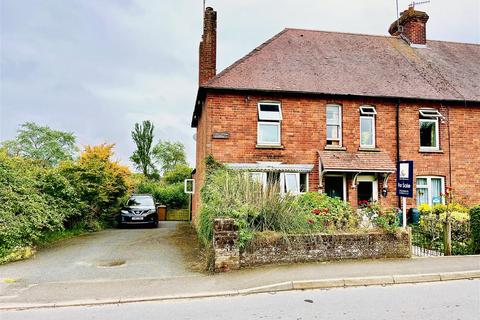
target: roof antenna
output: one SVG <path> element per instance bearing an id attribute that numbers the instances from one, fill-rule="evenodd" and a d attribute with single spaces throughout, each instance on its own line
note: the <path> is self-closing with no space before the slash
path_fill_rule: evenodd
<path id="1" fill-rule="evenodd" d="M 202 23 L 202 31 L 203 29 L 204 22 L 205 6 L 205 0 L 203 0 L 203 4 L 202 17 L 201 19 Z"/>
<path id="2" fill-rule="evenodd" d="M 417 5 L 427 4 L 430 3 L 430 0 L 426 1 L 417 2 L 413 1 L 413 2 L 409 4 L 409 8 L 415 8 L 416 4 Z M 397 2 L 398 4 L 398 0 L 397 0 Z M 398 8 L 397 9 L 398 11 Z"/>
<path id="3" fill-rule="evenodd" d="M 399 11 L 398 0 L 396 0 L 396 5 L 397 21 L 397 29 L 398 31 L 400 27 L 399 22 Z"/>

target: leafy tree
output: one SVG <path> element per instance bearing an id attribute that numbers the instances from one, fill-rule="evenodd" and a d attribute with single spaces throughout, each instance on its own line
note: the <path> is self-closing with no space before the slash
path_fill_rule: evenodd
<path id="1" fill-rule="evenodd" d="M 128 195 L 131 188 L 131 173 L 128 167 L 120 165 L 118 162 L 112 161 L 114 144 L 102 144 L 97 146 L 86 146 L 84 150 L 76 162 L 65 162 L 61 164 L 60 168 L 63 175 L 68 178 L 78 192 L 81 200 L 86 203 L 87 207 L 85 219 L 90 220 L 110 220 L 117 212 L 123 198 Z"/>
<path id="2" fill-rule="evenodd" d="M 189 179 L 191 176 L 192 169 L 188 166 L 184 164 L 178 164 L 171 170 L 166 172 L 163 177 L 163 181 L 167 184 L 169 184 L 182 183 L 183 185 L 185 179 Z"/>
<path id="3" fill-rule="evenodd" d="M 186 158 L 185 149 L 184 145 L 180 142 L 176 142 L 164 141 L 160 140 L 153 149 L 153 154 L 160 164 L 163 174 L 173 170 L 177 165 L 187 165 Z"/>
<path id="4" fill-rule="evenodd" d="M 142 171 L 145 176 L 150 177 L 156 170 L 153 163 L 152 158 L 152 149 L 154 125 L 149 121 L 143 121 L 142 125 L 137 123 L 135 125 L 134 131 L 132 131 L 132 137 L 135 143 L 137 148 L 134 152 L 130 159 L 135 164 L 136 168 Z"/>
<path id="5" fill-rule="evenodd" d="M 32 122 L 22 124 L 15 139 L 3 142 L 3 145 L 6 149 L 9 155 L 16 156 L 21 156 L 27 158 L 38 160 L 43 164 L 52 166 L 56 165 L 61 161 L 71 159 L 77 150 L 75 146 L 76 139 L 73 133 L 53 130 L 47 126 L 40 126 Z"/>

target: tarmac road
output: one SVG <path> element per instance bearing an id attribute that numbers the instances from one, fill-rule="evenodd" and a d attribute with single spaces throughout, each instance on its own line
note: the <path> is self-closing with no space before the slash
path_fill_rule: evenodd
<path id="1" fill-rule="evenodd" d="M 69 307 L 0 312 L 0 319 L 5 320 L 23 319 L 50 320 L 67 319 L 71 320 L 82 319 L 122 320 L 131 319 L 187 319 L 204 320 L 227 319 L 231 320 L 256 319 L 352 319 L 360 320 L 383 319 L 396 320 L 401 319 L 444 320 L 478 320 L 480 315 L 480 280 L 452 281 L 401 285 L 342 288 L 326 290 L 291 291 L 272 294 L 261 294 L 242 296 L 171 301 L 134 303 L 85 307 Z"/>
<path id="2" fill-rule="evenodd" d="M 30 285 L 49 282 L 63 282 L 87 280 L 92 281 L 98 280 L 119 279 L 154 278 L 166 278 L 197 275 L 189 266 L 195 262 L 197 251 L 197 240 L 188 223 L 166 222 L 160 222 L 159 227 L 155 229 L 147 228 L 111 229 L 89 234 L 59 242 L 47 248 L 42 248 L 34 258 L 0 266 L 0 279 L 12 279 L 19 283 Z"/>

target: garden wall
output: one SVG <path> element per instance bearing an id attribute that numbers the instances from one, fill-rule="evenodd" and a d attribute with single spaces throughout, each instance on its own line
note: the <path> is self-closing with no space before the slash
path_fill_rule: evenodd
<path id="1" fill-rule="evenodd" d="M 251 266 L 278 263 L 306 262 L 332 260 L 378 258 L 406 258 L 411 257 L 411 236 L 410 231 L 403 231 L 396 235 L 380 232 L 333 234 L 299 235 L 290 235 L 286 237 L 279 237 L 251 242 L 246 248 L 240 251 L 235 245 L 238 238 L 238 233 L 232 218 L 216 218 L 214 222 L 214 239 L 215 271 L 220 272 L 237 269 L 243 266 Z"/>

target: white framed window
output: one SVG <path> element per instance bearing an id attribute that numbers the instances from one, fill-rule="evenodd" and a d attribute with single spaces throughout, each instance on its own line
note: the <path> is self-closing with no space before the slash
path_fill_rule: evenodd
<path id="1" fill-rule="evenodd" d="M 327 104 L 326 109 L 326 117 L 327 139 L 327 144 L 331 145 L 335 145 L 342 146 L 342 123 L 341 106 L 334 104 Z"/>
<path id="2" fill-rule="evenodd" d="M 366 116 L 372 116 L 377 114 L 374 106 L 365 105 L 360 107 L 360 111 L 361 115 Z"/>
<path id="3" fill-rule="evenodd" d="M 432 176 L 416 176 L 416 192 L 417 206 L 420 206 L 422 204 L 427 204 L 431 206 L 434 204 L 444 203 L 444 198 L 441 196 L 445 191 L 444 177 Z"/>
<path id="4" fill-rule="evenodd" d="M 439 150 L 439 127 L 438 118 L 433 119 L 420 119 L 419 122 L 420 147 L 420 149 L 427 150 Z"/>
<path id="5" fill-rule="evenodd" d="M 263 172 L 250 172 L 250 175 L 253 181 L 260 183 L 264 185 L 266 184 L 266 174 Z"/>
<path id="6" fill-rule="evenodd" d="M 257 138 L 257 145 L 264 145 L 281 146 L 281 124 L 282 116 L 281 107 L 280 103 L 274 102 L 258 102 L 258 115 Z"/>
<path id="7" fill-rule="evenodd" d="M 280 139 L 281 135 L 281 127 L 280 122 L 260 122 L 259 120 L 257 130 L 258 134 L 257 139 L 257 143 L 260 145 L 280 145 L 281 143 Z"/>
<path id="8" fill-rule="evenodd" d="M 258 104 L 258 119 L 264 121 L 281 121 L 282 119 L 281 107 L 280 103 L 274 102 L 261 102 L 259 103 Z"/>
<path id="9" fill-rule="evenodd" d="M 287 193 L 298 194 L 308 192 L 308 173 L 293 173 L 287 172 L 283 173 L 279 172 L 251 172 L 250 175 L 254 181 L 261 182 L 264 186 L 271 185 L 277 185 L 279 188 L 279 192 L 283 194 Z"/>
<path id="10" fill-rule="evenodd" d="M 297 173 L 284 173 L 284 180 L 285 184 L 284 189 L 285 193 L 286 193 L 290 192 L 295 194 L 300 192 L 300 183 L 299 174 Z"/>
<path id="11" fill-rule="evenodd" d="M 194 194 L 195 190 L 195 180 L 193 179 L 185 179 L 184 182 L 184 193 L 189 194 Z"/>
<path id="12" fill-rule="evenodd" d="M 437 109 L 429 108 L 424 108 L 419 110 L 420 116 L 427 118 L 437 118 L 442 117 L 442 115 Z"/>

